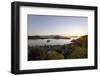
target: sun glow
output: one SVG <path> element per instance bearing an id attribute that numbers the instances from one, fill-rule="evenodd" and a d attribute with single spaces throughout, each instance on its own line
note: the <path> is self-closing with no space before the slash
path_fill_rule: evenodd
<path id="1" fill-rule="evenodd" d="M 88 34 L 87 29 L 85 29 L 81 27 L 77 26 L 78 27 L 73 27 L 69 30 L 67 30 L 67 35 L 74 36 L 80 36 Z M 74 26 L 74 25 L 73 24 L 73 26 Z"/>
<path id="2" fill-rule="evenodd" d="M 79 29 L 78 30 L 74 29 L 74 30 L 71 31 L 71 30 L 67 32 L 59 32 L 61 33 L 57 32 L 47 33 L 42 32 L 44 33 L 40 32 L 42 33 L 33 33 L 30 35 L 54 35 L 67 36 L 78 36 L 87 35 L 87 33 Z"/>

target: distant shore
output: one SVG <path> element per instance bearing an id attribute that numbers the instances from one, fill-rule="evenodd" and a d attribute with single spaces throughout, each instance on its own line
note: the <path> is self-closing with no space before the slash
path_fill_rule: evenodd
<path id="1" fill-rule="evenodd" d="M 57 35 L 48 35 L 44 36 L 36 35 L 34 36 L 28 36 L 28 39 L 70 39 L 70 37 L 68 37 Z"/>

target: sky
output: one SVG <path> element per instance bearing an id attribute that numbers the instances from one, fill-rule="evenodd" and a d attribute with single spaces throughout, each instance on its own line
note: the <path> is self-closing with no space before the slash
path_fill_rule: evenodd
<path id="1" fill-rule="evenodd" d="M 28 15 L 28 36 L 37 35 L 55 35 L 70 36 L 79 36 L 84 35 L 88 33 L 88 17 L 70 16 L 55 16 L 51 15 L 53 16 L 47 15 Z"/>

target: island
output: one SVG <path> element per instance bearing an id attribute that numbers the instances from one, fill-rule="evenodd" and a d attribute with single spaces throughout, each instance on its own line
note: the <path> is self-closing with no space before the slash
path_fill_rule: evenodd
<path id="1" fill-rule="evenodd" d="M 28 36 L 28 39 L 70 39 L 70 37 L 63 36 L 57 35 L 35 35 L 33 36 Z"/>

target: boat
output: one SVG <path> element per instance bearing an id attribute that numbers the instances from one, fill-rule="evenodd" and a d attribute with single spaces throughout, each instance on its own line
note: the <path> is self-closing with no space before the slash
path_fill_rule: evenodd
<path id="1" fill-rule="evenodd" d="M 50 42 L 50 40 L 47 40 L 47 42 Z"/>

